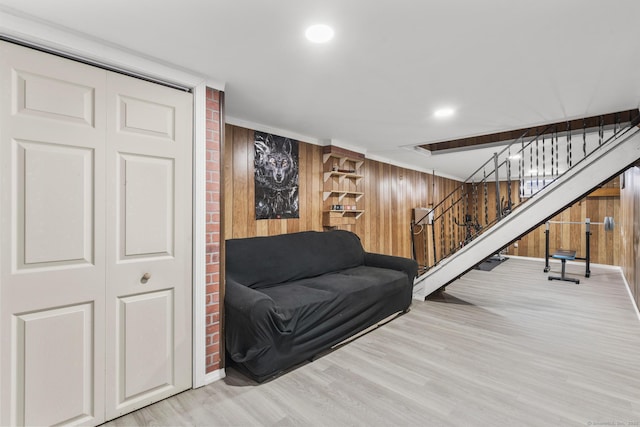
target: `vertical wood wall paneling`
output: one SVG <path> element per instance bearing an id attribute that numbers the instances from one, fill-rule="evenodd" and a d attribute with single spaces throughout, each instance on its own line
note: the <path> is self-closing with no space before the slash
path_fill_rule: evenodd
<path id="1" fill-rule="evenodd" d="M 621 234 L 619 243 L 621 250 L 620 257 L 624 275 L 628 283 L 636 303 L 640 308 L 640 262 L 638 258 L 640 257 L 640 167 L 636 166 L 628 170 L 624 174 L 624 188 L 621 189 L 620 212 L 620 220 L 616 225 L 620 227 Z"/>
<path id="2" fill-rule="evenodd" d="M 412 209 L 438 202 L 453 191 L 459 183 L 452 180 L 367 159 L 362 167 L 364 178 L 357 188 L 365 193 L 359 204 L 366 211 L 353 226 L 343 226 L 359 235 L 367 251 L 412 257 L 411 232 Z M 280 234 L 308 230 L 322 231 L 322 188 L 322 147 L 299 141 L 300 190 L 300 219 L 272 220 L 255 220 L 253 167 L 253 130 L 227 125 L 226 129 L 225 182 L 225 229 L 227 238 L 234 238 Z M 582 200 L 555 217 L 559 221 L 583 221 L 588 217 L 595 222 L 602 222 L 605 216 L 612 216 L 617 220 L 620 214 L 620 203 L 618 197 L 595 197 Z M 618 265 L 622 260 L 618 249 L 622 247 L 620 229 L 605 233 L 603 227 L 593 225 L 591 239 L 591 262 Z M 583 225 L 556 224 L 551 226 L 550 246 L 552 251 L 558 248 L 575 248 L 581 257 L 585 256 L 585 230 Z M 544 258 L 544 225 L 521 238 L 516 249 L 513 245 L 507 249 L 510 254 Z M 418 263 L 430 265 L 433 261 L 430 226 L 425 228 L 414 236 Z M 449 215 L 444 225 L 444 245 L 446 251 L 464 237 L 463 229 L 450 223 Z M 487 208 L 490 222 L 496 215 L 495 186 L 490 182 L 487 187 Z M 478 218 L 482 226 L 486 226 L 483 188 L 481 183 L 478 187 Z M 436 254 L 441 258 L 441 226 L 436 228 Z M 473 216 L 475 211 L 470 184 L 467 188 L 468 198 L 468 212 Z M 518 183 L 513 181 L 511 192 L 515 210 L 518 202 Z M 507 182 L 500 182 L 500 196 L 507 195 Z M 608 185 L 618 185 L 617 180 Z M 464 221 L 463 215 L 458 221 Z"/>
<path id="3" fill-rule="evenodd" d="M 224 219 L 225 235 L 227 239 L 271 235 L 309 230 L 322 231 L 322 212 L 323 208 L 322 147 L 299 141 L 299 187 L 300 219 L 255 220 L 253 149 L 255 131 L 227 124 L 225 128 L 224 187 L 225 194 Z M 358 185 L 358 190 L 366 193 L 357 205 L 366 211 L 349 229 L 359 236 L 366 251 L 412 257 L 410 225 L 414 207 L 424 207 L 453 190 L 459 182 L 436 176 L 434 187 L 432 175 L 366 159 L 362 169 L 364 177 Z M 426 232 L 430 231 L 426 226 L 423 232 L 416 236 L 416 243 L 420 248 L 424 247 Z M 423 250 L 417 262 L 425 264 Z M 429 252 L 429 264 L 433 256 Z"/>
<path id="4" fill-rule="evenodd" d="M 224 229 L 226 238 L 262 236 L 309 230 L 322 231 L 323 190 L 322 169 L 322 147 L 299 141 L 300 193 L 300 219 L 255 220 L 253 165 L 255 131 L 227 124 L 225 128 L 224 185 L 225 198 L 224 211 Z M 366 211 L 353 226 L 347 226 L 360 237 L 367 251 L 412 257 L 411 234 L 412 209 L 436 204 L 460 184 L 456 181 L 367 159 L 362 167 L 364 178 L 357 188 L 365 193 L 358 205 Z M 591 245 L 591 263 L 623 265 L 627 279 L 638 296 L 640 284 L 640 265 L 637 261 L 640 206 L 640 170 L 636 167 L 626 173 L 626 187 L 622 192 L 623 204 L 618 197 L 588 197 L 568 208 L 552 219 L 559 221 L 583 221 L 588 217 L 594 222 L 603 222 L 605 216 L 613 216 L 616 222 L 614 232 L 605 232 L 602 225 L 592 226 Z M 579 256 L 585 257 L 585 228 L 580 225 L 551 225 L 550 249 L 565 248 L 577 249 Z M 544 258 L 544 224 L 518 241 L 518 249 L 511 245 L 507 252 L 517 255 Z M 431 228 L 425 227 L 414 235 L 418 262 L 423 265 L 433 264 L 432 244 L 430 240 Z M 462 235 L 447 221 L 444 226 L 445 250 Z M 489 219 L 495 218 L 496 212 L 494 183 L 487 187 Z M 485 226 L 484 197 L 480 183 L 478 198 L 478 215 L 481 225 Z M 516 210 L 518 202 L 518 182 L 512 182 L 512 200 Z M 436 227 L 436 253 L 441 256 L 441 228 Z M 475 215 L 470 184 L 467 189 L 468 196 L 468 213 Z M 500 195 L 507 195 L 507 182 L 500 182 Z M 616 179 L 605 186 L 620 185 Z"/>
<path id="5" fill-rule="evenodd" d="M 584 222 L 586 218 L 590 218 L 592 222 L 603 222 L 605 216 L 613 216 L 617 223 L 620 216 L 620 202 L 618 197 L 612 196 L 605 197 L 588 197 L 576 203 L 553 218 L 552 221 L 579 222 Z M 620 251 L 623 246 L 621 239 L 621 232 L 619 226 L 611 232 L 605 232 L 603 225 L 591 225 L 591 262 L 612 265 L 620 265 L 621 261 Z M 586 257 L 586 230 L 584 225 L 568 224 L 551 224 L 550 243 L 550 252 L 560 248 L 567 249 L 575 249 L 579 257 Z M 545 226 L 541 225 L 518 241 L 518 247 L 511 245 L 506 251 L 511 254 L 531 257 L 544 258 L 545 244 Z M 495 190 L 495 184 L 489 182 L 487 186 L 488 196 L 487 210 L 490 222 L 496 217 Z M 482 184 L 478 184 L 478 202 L 477 211 L 480 224 L 485 228 L 485 204 Z M 472 193 L 472 185 L 467 185 L 468 212 L 474 217 L 476 211 Z M 518 182 L 512 182 L 511 191 L 512 195 L 513 209 L 517 209 L 519 204 L 518 193 Z M 500 193 L 505 199 L 508 191 L 507 183 L 503 181 L 500 185 Z M 602 187 L 606 188 L 613 188 L 619 185 L 619 179 L 615 178 Z"/>
<path id="6" fill-rule="evenodd" d="M 605 216 L 612 216 L 616 222 L 616 226 L 613 231 L 606 232 L 603 225 L 592 224 L 590 240 L 591 262 L 600 264 L 615 265 L 621 265 L 622 261 L 621 251 L 624 246 L 620 224 L 621 207 L 620 198 L 616 196 L 596 197 L 588 196 L 569 207 L 551 219 L 552 221 L 573 222 L 578 222 L 582 224 L 550 224 L 550 252 L 552 253 L 558 248 L 576 250 L 578 257 L 586 257 L 586 226 L 583 224 L 588 217 L 593 222 L 604 222 Z M 512 245 L 508 248 L 508 252 L 515 255 L 540 258 L 544 258 L 545 252 L 545 226 L 544 224 L 522 237 L 518 242 L 518 249 Z M 619 186 L 619 178 L 615 178 L 604 186 L 606 188 Z"/>
<path id="7" fill-rule="evenodd" d="M 255 215 L 254 152 L 254 135 L 256 131 L 231 125 L 226 125 L 225 151 L 225 189 L 226 193 L 225 218 L 226 238 L 239 238 L 282 234 L 308 230 L 322 231 L 322 184 L 321 168 L 322 164 L 322 147 L 299 141 L 299 193 L 300 219 L 256 220 Z"/>

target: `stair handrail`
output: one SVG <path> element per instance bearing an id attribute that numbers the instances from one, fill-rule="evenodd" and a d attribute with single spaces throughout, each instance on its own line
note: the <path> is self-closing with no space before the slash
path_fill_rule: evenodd
<path id="1" fill-rule="evenodd" d="M 525 150 L 533 151 L 533 143 L 538 144 L 542 137 L 543 147 L 543 179 L 542 186 L 537 186 L 537 191 L 524 198 L 523 188 L 519 192 L 519 205 L 525 202 L 551 183 L 546 181 L 545 146 L 544 135 L 550 135 L 551 152 L 553 156 L 553 140 L 555 135 L 556 150 L 559 150 L 558 141 L 559 124 L 550 124 L 539 130 L 525 143 L 530 132 L 530 128 L 513 140 L 479 167 L 466 179 L 438 203 L 429 209 L 425 215 L 414 223 L 422 223 L 429 217 L 427 225 L 431 225 L 433 249 L 433 266 L 425 265 L 425 269 L 429 269 L 461 248 L 463 243 L 450 246 L 448 253 L 445 249 L 446 242 L 441 241 L 442 255 L 438 260 L 436 246 L 435 225 L 436 221 L 441 220 L 441 232 L 443 236 L 445 226 L 443 217 L 454 209 L 460 209 L 458 204 L 469 196 L 464 187 L 470 184 L 474 187 L 482 182 L 486 190 L 487 178 L 495 174 L 497 216 L 489 222 L 487 217 L 487 194 L 485 189 L 485 222 L 484 227 L 479 227 L 477 214 L 474 222 L 478 225 L 470 233 L 468 224 L 462 225 L 467 228 L 464 242 L 466 243 L 490 228 L 502 219 L 503 215 L 499 187 L 499 169 L 507 164 L 507 181 L 510 190 L 510 156 L 519 155 L 522 160 L 518 162 L 518 181 L 522 187 L 525 177 L 524 166 Z M 636 115 L 633 119 L 629 120 L 627 125 L 623 127 L 617 121 L 614 125 L 613 134 L 604 140 L 604 125 L 601 119 L 599 126 L 599 138 L 598 145 L 586 154 L 586 127 L 583 128 L 583 157 L 572 163 L 571 139 L 573 134 L 568 121 L 565 135 L 567 146 L 568 165 L 566 170 L 559 172 L 559 165 L 555 164 L 557 175 L 553 176 L 553 157 L 551 159 L 552 170 L 550 178 L 556 179 L 575 167 L 598 150 L 629 132 L 635 127 L 640 125 L 640 115 Z M 457 240 L 452 235 L 456 235 L 454 226 L 461 226 L 454 217 L 451 224 L 446 225 L 451 229 L 452 240 Z M 482 170 L 484 178 L 476 182 L 475 178 Z M 508 197 L 509 208 L 507 214 L 512 210 L 510 191 Z M 487 175 L 486 168 L 493 162 L 493 169 Z M 511 149 L 519 144 L 520 148 L 511 155 Z M 509 154 L 502 162 L 498 161 L 505 152 Z M 537 169 L 536 184 L 540 178 L 539 169 Z M 539 162 L 539 157 L 536 151 L 536 168 Z M 456 193 L 460 193 L 455 200 L 451 200 Z M 557 162 L 559 154 L 555 153 Z M 476 210 L 478 203 L 476 199 L 475 204 Z M 533 162 L 532 156 L 528 161 Z M 467 218 L 469 213 L 464 213 Z M 441 211 L 438 215 L 437 209 Z"/>

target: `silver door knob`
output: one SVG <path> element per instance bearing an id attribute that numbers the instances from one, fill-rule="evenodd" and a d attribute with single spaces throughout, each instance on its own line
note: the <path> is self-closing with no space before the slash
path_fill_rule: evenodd
<path id="1" fill-rule="evenodd" d="M 143 283 L 145 283 L 151 278 L 151 274 L 147 272 L 146 274 L 145 272 L 143 276 L 142 276 L 140 281 Z"/>

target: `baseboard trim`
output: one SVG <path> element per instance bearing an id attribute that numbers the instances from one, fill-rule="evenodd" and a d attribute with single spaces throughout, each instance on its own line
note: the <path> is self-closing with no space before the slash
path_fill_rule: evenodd
<path id="1" fill-rule="evenodd" d="M 638 305 L 637 305 L 632 292 L 631 291 L 630 285 L 627 280 L 622 269 L 623 268 L 619 268 L 620 273 L 623 279 L 627 292 L 639 321 L 640 321 L 640 311 Z"/>
<path id="2" fill-rule="evenodd" d="M 589 266 L 594 266 L 600 268 L 614 270 L 618 270 L 622 267 L 613 265 L 605 264 L 600 264 L 591 262 Z M 529 257 L 525 256 L 511 255 L 506 255 L 507 257 L 512 258 L 535 261 L 540 261 L 544 263 L 544 258 Z M 569 260 L 565 263 L 576 265 L 584 265 L 586 261 L 582 260 L 569 261 Z M 550 261 L 556 261 L 560 264 L 560 261 L 556 259 L 550 257 Z"/>
<path id="3" fill-rule="evenodd" d="M 226 377 L 226 373 L 224 369 L 220 369 L 206 374 L 203 379 L 201 386 L 204 386 L 225 378 Z"/>

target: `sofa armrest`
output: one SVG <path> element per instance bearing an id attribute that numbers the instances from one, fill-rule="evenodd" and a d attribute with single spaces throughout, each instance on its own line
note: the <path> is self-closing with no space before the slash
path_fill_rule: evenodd
<path id="1" fill-rule="evenodd" d="M 365 265 L 375 267 L 391 269 L 405 272 L 406 273 L 410 283 L 413 283 L 418 271 L 418 264 L 415 260 L 407 258 L 374 253 L 365 252 L 364 261 Z"/>
<path id="2" fill-rule="evenodd" d="M 237 362 L 245 362 L 253 359 L 270 347 L 273 343 L 274 332 L 279 335 L 290 333 L 285 326 L 284 320 L 278 311 L 274 302 L 268 295 L 238 283 L 227 277 L 225 291 L 225 329 L 226 349 L 233 360 Z"/>
<path id="3" fill-rule="evenodd" d="M 274 304 L 273 300 L 265 294 L 259 291 L 248 287 L 237 282 L 232 279 L 227 278 L 225 289 L 225 308 L 230 308 L 242 315 L 247 317 L 258 316 L 266 309 L 271 308 Z"/>

